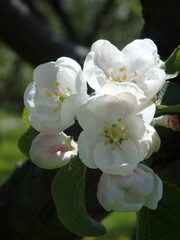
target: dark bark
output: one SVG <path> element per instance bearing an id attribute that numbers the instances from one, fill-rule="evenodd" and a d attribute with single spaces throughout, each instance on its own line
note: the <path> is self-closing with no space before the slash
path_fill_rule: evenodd
<path id="1" fill-rule="evenodd" d="M 28 6 L 18 0 L 0 0 L 0 38 L 4 41 L 13 49 L 25 60 L 34 65 L 37 65 L 44 62 L 55 60 L 59 57 L 64 56 L 70 57 L 78 61 L 78 62 L 82 62 L 82 58 L 84 58 L 87 53 L 87 49 L 84 47 L 77 44 L 72 43 L 62 38 L 54 32 L 38 18 L 32 14 Z"/>

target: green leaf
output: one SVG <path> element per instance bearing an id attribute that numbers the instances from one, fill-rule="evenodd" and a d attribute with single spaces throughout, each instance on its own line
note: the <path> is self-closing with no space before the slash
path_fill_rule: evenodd
<path id="1" fill-rule="evenodd" d="M 155 210 L 151 210 L 145 207 L 143 207 L 137 215 L 138 219 L 137 236 L 137 240 L 150 240 L 171 239 L 180 237 L 180 229 L 179 225 L 180 221 L 180 189 L 175 185 L 174 185 L 164 182 L 163 189 L 163 197 L 160 202 L 159 201 L 158 208 Z"/>
<path id="2" fill-rule="evenodd" d="M 27 132 L 23 134 L 21 138 L 20 138 L 18 142 L 18 146 L 20 150 L 23 154 L 29 158 L 29 151 L 31 146 L 32 140 L 40 133 L 38 132 L 33 128 L 31 126 L 27 131 Z"/>
<path id="3" fill-rule="evenodd" d="M 180 104 L 176 104 L 178 105 L 169 105 L 171 106 L 163 105 L 156 105 L 156 113 L 161 114 L 175 113 L 179 113 L 180 111 Z"/>
<path id="4" fill-rule="evenodd" d="M 105 229 L 103 225 L 93 219 L 88 215 L 84 201 L 84 191 L 85 181 L 86 167 L 80 162 L 79 158 L 75 158 L 72 162 L 71 168 L 69 169 L 65 166 L 59 170 L 53 181 L 52 186 L 52 193 L 55 204 L 57 210 L 57 214 L 62 224 L 70 231 L 80 236 L 97 236 L 105 234 Z"/>
<path id="5" fill-rule="evenodd" d="M 180 84 L 178 84 L 174 82 L 168 82 L 166 85 L 165 91 L 162 93 L 161 97 L 162 99 L 161 104 L 164 105 L 173 105 L 180 104 Z"/>
<path id="6" fill-rule="evenodd" d="M 30 127 L 30 125 L 27 121 L 27 119 L 29 115 L 29 113 L 26 107 L 24 107 L 23 112 L 22 119 L 25 124 L 29 127 Z"/>
<path id="7" fill-rule="evenodd" d="M 177 72 L 179 73 L 180 71 L 180 46 L 178 46 L 173 52 L 167 60 L 166 59 L 165 66 L 165 70 L 167 74 L 173 74 Z"/>

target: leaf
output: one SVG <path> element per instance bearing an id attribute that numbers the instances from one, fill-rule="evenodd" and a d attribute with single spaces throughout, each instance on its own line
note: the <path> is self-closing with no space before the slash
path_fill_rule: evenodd
<path id="1" fill-rule="evenodd" d="M 30 127 L 30 125 L 27 121 L 27 119 L 29 115 L 29 113 L 26 107 L 24 107 L 23 112 L 22 119 L 25 124 L 29 127 Z"/>
<path id="2" fill-rule="evenodd" d="M 173 105 L 180 104 L 180 84 L 178 84 L 174 82 L 168 82 L 166 85 L 166 87 L 164 93 L 162 93 L 162 99 L 161 104 L 164 105 Z"/>
<path id="3" fill-rule="evenodd" d="M 156 105 L 156 113 L 158 114 L 162 114 L 175 113 L 179 113 L 180 111 L 180 104 L 176 104 L 178 105 L 172 105 L 168 106 L 164 105 Z"/>
<path id="4" fill-rule="evenodd" d="M 18 142 L 18 146 L 20 150 L 23 154 L 29 158 L 29 153 L 32 141 L 32 140 L 40 133 L 33 128 L 31 126 L 27 131 L 27 132 L 23 134 L 21 138 L 20 138 Z"/>
<path id="5" fill-rule="evenodd" d="M 66 166 L 60 169 L 53 181 L 52 186 L 52 193 L 55 204 L 57 210 L 57 214 L 62 224 L 70 231 L 80 236 L 97 236 L 102 235 L 106 232 L 104 226 L 90 217 L 87 212 L 84 200 L 84 191 L 85 181 L 86 167 L 80 162 L 79 158 L 75 158 L 72 163 L 72 165 L 70 169 Z"/>
<path id="6" fill-rule="evenodd" d="M 175 185 L 174 185 L 164 182 L 163 188 L 163 197 L 160 202 L 159 201 L 158 208 L 155 210 L 151 210 L 145 207 L 142 208 L 138 214 L 137 240 L 150 240 L 171 239 L 180 237 L 180 229 L 179 225 L 180 221 L 180 189 Z"/>
<path id="7" fill-rule="evenodd" d="M 179 73 L 180 71 L 180 46 L 178 46 L 173 52 L 167 60 L 166 59 L 165 66 L 165 70 L 167 74 L 173 74 L 177 72 Z"/>

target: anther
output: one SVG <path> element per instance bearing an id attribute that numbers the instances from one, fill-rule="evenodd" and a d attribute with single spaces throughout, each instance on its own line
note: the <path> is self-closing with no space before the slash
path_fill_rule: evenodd
<path id="1" fill-rule="evenodd" d="M 53 86 L 54 88 L 60 86 L 60 83 L 57 81 L 56 80 L 53 84 Z"/>

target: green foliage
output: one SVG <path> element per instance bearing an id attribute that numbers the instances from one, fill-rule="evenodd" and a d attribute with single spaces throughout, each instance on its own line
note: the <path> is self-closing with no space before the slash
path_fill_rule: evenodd
<path id="1" fill-rule="evenodd" d="M 161 100 L 161 104 L 164 105 L 173 105 L 180 104 L 180 84 L 179 84 L 175 82 L 166 82 L 162 89 L 161 90 L 159 94 L 159 96 Z"/>
<path id="2" fill-rule="evenodd" d="M 29 153 L 32 141 L 39 133 L 40 132 L 37 132 L 34 128 L 30 127 L 27 131 L 27 132 L 23 134 L 23 136 L 19 139 L 18 144 L 18 146 L 22 153 L 29 158 Z"/>
<path id="3" fill-rule="evenodd" d="M 163 114 L 176 113 L 180 113 L 180 104 L 176 104 L 178 105 L 173 105 L 169 106 L 165 105 L 156 105 L 156 113 L 159 114 Z"/>
<path id="4" fill-rule="evenodd" d="M 27 119 L 29 115 L 29 113 L 26 107 L 24 107 L 23 112 L 22 119 L 25 124 L 29 127 L 30 127 L 30 125 L 27 121 Z"/>
<path id="5" fill-rule="evenodd" d="M 57 214 L 61 222 L 67 229 L 76 234 L 80 236 L 97 236 L 105 234 L 105 228 L 101 224 L 90 217 L 87 212 L 84 201 L 84 189 L 85 181 L 86 167 L 80 162 L 79 158 L 75 158 L 72 162 L 70 169 L 66 166 L 60 169 L 53 181 L 52 186 L 52 193 L 55 204 L 57 210 Z"/>
<path id="6" fill-rule="evenodd" d="M 165 65 L 165 69 L 167 74 L 173 74 L 177 72 L 178 73 L 180 73 L 180 46 L 178 46 L 173 52 L 167 60 L 166 59 Z"/>
<path id="7" fill-rule="evenodd" d="M 149 210 L 148 208 L 144 207 L 142 209 L 138 214 L 137 240 L 152 240 L 167 239 L 178 238 L 180 235 L 180 230 L 179 226 L 180 220 L 180 205 L 179 207 L 180 199 L 180 190 L 177 186 L 164 182 L 163 189 L 163 197 L 159 203 L 158 208 L 155 210 Z"/>

